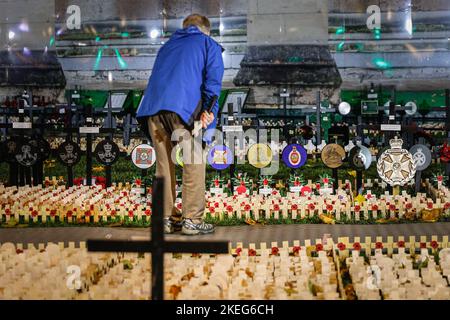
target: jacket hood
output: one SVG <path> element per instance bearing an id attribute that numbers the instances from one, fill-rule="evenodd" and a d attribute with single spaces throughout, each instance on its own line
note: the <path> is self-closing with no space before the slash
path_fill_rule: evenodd
<path id="1" fill-rule="evenodd" d="M 177 30 L 172 36 L 171 39 L 177 39 L 185 37 L 191 35 L 197 35 L 199 34 L 209 38 L 215 43 L 219 46 L 220 46 L 223 53 L 225 50 L 220 44 L 215 41 L 212 37 L 208 36 L 201 31 L 200 30 L 198 27 L 194 26 L 189 26 L 189 27 L 182 29 Z"/>
<path id="2" fill-rule="evenodd" d="M 204 34 L 195 26 L 189 26 L 189 27 L 182 29 L 177 30 L 173 35 L 172 37 L 179 38 L 179 37 L 183 37 L 188 35 L 199 34 Z"/>

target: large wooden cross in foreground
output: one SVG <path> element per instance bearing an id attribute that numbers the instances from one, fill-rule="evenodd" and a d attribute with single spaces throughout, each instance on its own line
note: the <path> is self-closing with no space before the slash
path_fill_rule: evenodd
<path id="1" fill-rule="evenodd" d="M 164 236 L 163 209 L 163 186 L 164 182 L 162 178 L 156 178 L 153 184 L 153 191 L 152 200 L 153 208 L 151 232 L 151 241 L 118 241 L 96 240 L 87 240 L 87 247 L 89 252 L 125 252 L 148 253 L 152 253 L 152 300 L 164 300 L 164 253 L 194 253 L 225 254 L 229 253 L 229 242 L 223 241 L 219 242 L 199 241 L 192 242 L 182 241 L 165 241 Z"/>

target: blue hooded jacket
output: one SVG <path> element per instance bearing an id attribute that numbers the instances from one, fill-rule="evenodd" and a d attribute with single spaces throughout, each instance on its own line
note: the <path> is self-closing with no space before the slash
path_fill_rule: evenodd
<path id="1" fill-rule="evenodd" d="M 220 96 L 224 71 L 224 67 L 222 55 L 223 49 L 218 43 L 194 26 L 176 31 L 165 45 L 159 50 L 143 100 L 137 112 L 137 118 L 141 120 L 146 117 L 152 116 L 161 111 L 169 111 L 177 113 L 187 126 L 192 127 L 194 122 L 199 119 L 201 112 L 207 109 L 214 95 Z M 216 119 L 219 107 L 218 101 L 212 109 Z M 217 126 L 215 121 L 206 129 L 212 129 Z M 206 137 L 205 141 L 210 140 Z"/>

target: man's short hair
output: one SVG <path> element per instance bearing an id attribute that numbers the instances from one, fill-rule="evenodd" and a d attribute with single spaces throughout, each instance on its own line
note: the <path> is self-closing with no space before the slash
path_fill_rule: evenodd
<path id="1" fill-rule="evenodd" d="M 183 24 L 183 28 L 186 28 L 190 26 L 197 26 L 201 31 L 206 33 L 210 33 L 211 28 L 211 24 L 208 18 L 199 14 L 192 14 L 190 15 L 184 19 Z"/>

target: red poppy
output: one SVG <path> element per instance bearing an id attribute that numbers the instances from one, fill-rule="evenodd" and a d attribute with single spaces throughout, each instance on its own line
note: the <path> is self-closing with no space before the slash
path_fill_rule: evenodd
<path id="1" fill-rule="evenodd" d="M 269 182 L 268 183 L 268 179 L 264 179 L 263 181 L 263 185 L 267 186 Z"/>
<path id="2" fill-rule="evenodd" d="M 301 249 L 301 247 L 299 246 L 294 246 L 293 248 L 293 252 L 296 256 L 298 254 Z"/>
<path id="3" fill-rule="evenodd" d="M 74 213 L 70 210 L 69 210 L 66 215 L 67 215 L 68 218 L 71 218 L 73 214 Z"/>
<path id="4" fill-rule="evenodd" d="M 329 179 L 327 178 L 323 178 L 323 181 L 322 179 L 323 183 L 328 184 L 329 183 Z"/>
<path id="5" fill-rule="evenodd" d="M 450 202 L 446 202 L 448 203 L 445 203 L 444 208 L 447 209 L 445 210 L 450 209 Z"/>
<path id="6" fill-rule="evenodd" d="M 152 215 L 151 214 L 151 210 L 150 209 L 146 209 L 145 211 L 145 215 L 148 216 Z"/>
<path id="7" fill-rule="evenodd" d="M 236 254 L 239 255 L 240 255 L 240 254 L 242 250 L 242 248 L 237 248 L 236 250 Z"/>
<path id="8" fill-rule="evenodd" d="M 433 249 L 437 249 L 439 246 L 438 242 L 434 240 L 430 242 L 430 244 Z"/>
<path id="9" fill-rule="evenodd" d="M 272 195 L 277 195 L 277 191 L 275 190 L 273 190 L 272 193 Z"/>
<path id="10" fill-rule="evenodd" d="M 377 211 L 378 210 L 378 206 L 375 204 L 373 205 L 372 206 L 372 211 Z"/>
<path id="11" fill-rule="evenodd" d="M 311 193 L 312 190 L 311 189 L 309 186 L 303 186 L 301 189 L 301 195 L 303 196 L 307 194 L 307 193 Z"/>
<path id="12" fill-rule="evenodd" d="M 37 210 L 33 210 L 31 214 L 32 216 L 33 217 L 39 216 L 38 215 L 38 211 Z"/>
<path id="13" fill-rule="evenodd" d="M 236 187 L 236 191 L 237 191 L 239 195 L 242 194 L 246 193 L 247 189 L 246 189 L 245 185 L 243 185 L 239 186 L 237 189 Z"/>
<path id="14" fill-rule="evenodd" d="M 412 203 L 407 203 L 406 205 L 406 209 L 408 209 L 408 210 L 412 208 Z"/>
<path id="15" fill-rule="evenodd" d="M 433 203 L 432 202 L 428 202 L 427 205 L 428 209 L 432 209 L 433 207 Z"/>
<path id="16" fill-rule="evenodd" d="M 371 195 L 370 193 L 366 195 L 367 200 L 368 199 L 371 199 L 372 197 L 372 193 Z"/>
<path id="17" fill-rule="evenodd" d="M 308 205 L 309 210 L 315 210 L 315 205 L 311 203 Z"/>
<path id="18" fill-rule="evenodd" d="M 316 183 L 316 188 L 318 191 L 321 187 L 320 183 Z"/>
<path id="19" fill-rule="evenodd" d="M 256 256 L 256 250 L 254 249 L 249 249 L 248 254 L 250 256 Z"/>
<path id="20" fill-rule="evenodd" d="M 92 211 L 89 210 L 85 211 L 85 215 L 86 217 L 90 217 L 91 216 L 91 212 Z"/>
<path id="21" fill-rule="evenodd" d="M 229 212 L 233 212 L 233 207 L 230 205 L 227 206 L 227 211 Z"/>
<path id="22" fill-rule="evenodd" d="M 9 208 L 5 210 L 5 214 L 9 216 L 11 214 L 11 210 Z M 32 208 L 29 209 L 32 210 Z"/>
<path id="23" fill-rule="evenodd" d="M 300 186 L 300 183 L 297 179 L 294 183 L 294 186 Z"/>
<path id="24" fill-rule="evenodd" d="M 181 202 L 177 204 L 177 209 L 181 210 L 182 208 L 182 203 Z"/>
<path id="25" fill-rule="evenodd" d="M 442 175 L 438 175 L 440 176 L 437 176 L 437 180 L 440 182 L 444 181 L 443 180 L 443 176 Z"/>
<path id="26" fill-rule="evenodd" d="M 245 211 L 250 211 L 251 207 L 249 204 L 246 204 L 244 208 Z"/>
<path id="27" fill-rule="evenodd" d="M 292 204 L 291 206 L 291 210 L 294 211 L 298 210 L 298 205 L 296 204 Z"/>
<path id="28" fill-rule="evenodd" d="M 404 248 L 405 246 L 405 242 L 401 240 L 397 242 L 397 244 L 399 248 Z"/>
<path id="29" fill-rule="evenodd" d="M 355 212 L 359 212 L 361 209 L 360 205 L 355 205 L 354 210 Z"/>
<path id="30" fill-rule="evenodd" d="M 420 248 L 422 249 L 426 249 L 426 243 L 422 242 L 420 244 Z"/>
<path id="31" fill-rule="evenodd" d="M 215 208 L 218 208 L 219 207 L 219 203 L 217 202 L 215 202 L 214 205 Z"/>
<path id="32" fill-rule="evenodd" d="M 316 246 L 316 251 L 322 251 L 323 249 L 323 245 L 319 243 L 320 244 L 316 244 L 316 245 L 315 248 Z"/>
<path id="33" fill-rule="evenodd" d="M 275 204 L 273 208 L 274 211 L 279 211 L 280 209 L 279 205 L 277 204 Z"/>
<path id="34" fill-rule="evenodd" d="M 278 255 L 279 251 L 278 247 L 272 247 L 271 252 L 272 255 Z"/>
<path id="35" fill-rule="evenodd" d="M 215 212 L 215 208 L 214 207 L 210 207 L 209 210 L 210 213 L 214 213 Z"/>
<path id="36" fill-rule="evenodd" d="M 128 215 L 128 216 L 132 218 L 133 216 L 134 218 L 134 211 L 133 210 L 129 210 Z"/>
<path id="37" fill-rule="evenodd" d="M 326 210 L 330 212 L 333 210 L 333 206 L 330 204 L 329 203 L 326 207 Z"/>
<path id="38" fill-rule="evenodd" d="M 346 245 L 344 243 L 340 242 L 337 246 L 339 250 L 343 251 L 344 250 L 346 249 Z"/>
<path id="39" fill-rule="evenodd" d="M 116 210 L 112 210 L 110 214 L 110 215 L 114 217 L 116 214 Z"/>
<path id="40" fill-rule="evenodd" d="M 219 187 L 220 183 L 218 179 L 217 179 L 214 181 L 215 187 Z"/>
<path id="41" fill-rule="evenodd" d="M 390 204 L 389 206 L 389 210 L 391 211 L 395 211 L 396 209 L 395 205 L 394 204 Z"/>
<path id="42" fill-rule="evenodd" d="M 54 217 L 55 215 L 56 217 L 56 209 L 55 211 L 54 209 L 50 211 L 50 216 Z"/>
<path id="43" fill-rule="evenodd" d="M 142 181 L 141 179 L 136 179 L 135 182 L 136 185 L 139 186 L 141 185 Z"/>
<path id="44" fill-rule="evenodd" d="M 361 250 L 361 244 L 359 242 L 355 242 L 353 245 L 353 249 L 359 251 Z"/>
<path id="45" fill-rule="evenodd" d="M 383 243 L 381 242 L 376 242 L 375 246 L 377 250 L 378 249 L 382 249 L 383 247 Z"/>

